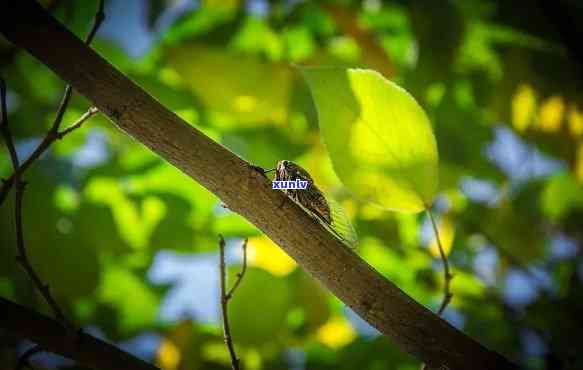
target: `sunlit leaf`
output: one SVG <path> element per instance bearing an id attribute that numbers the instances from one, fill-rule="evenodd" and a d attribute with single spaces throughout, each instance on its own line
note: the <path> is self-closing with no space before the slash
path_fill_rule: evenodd
<path id="1" fill-rule="evenodd" d="M 415 215 L 407 214 L 396 214 L 396 218 L 398 226 L 399 236 L 402 243 L 407 246 L 414 247 L 418 245 L 418 226 L 417 219 Z"/>
<path id="2" fill-rule="evenodd" d="M 443 193 L 447 200 L 449 205 L 449 210 L 457 213 L 461 212 L 466 208 L 468 201 L 467 197 L 464 194 L 459 188 L 453 188 L 449 189 Z"/>
<path id="3" fill-rule="evenodd" d="M 240 4 L 240 0 L 203 0 L 202 2 L 202 6 L 205 7 L 211 8 L 232 9 L 237 8 Z"/>
<path id="4" fill-rule="evenodd" d="M 455 278 L 451 280 L 451 289 L 456 295 L 465 296 L 472 295 L 470 296 L 481 297 L 485 290 L 485 284 L 481 281 L 475 276 L 466 272 L 456 270 L 455 274 Z"/>
<path id="5" fill-rule="evenodd" d="M 539 129 L 543 131 L 550 132 L 554 132 L 559 130 L 561 126 L 564 112 L 565 108 L 563 98 L 560 96 L 552 96 L 542 102 L 541 103 L 539 111 Z"/>
<path id="6" fill-rule="evenodd" d="M 366 203 L 361 206 L 359 215 L 362 219 L 367 220 L 372 220 L 381 218 L 385 216 L 386 216 L 386 212 L 382 208 L 375 204 L 370 203 Z"/>
<path id="7" fill-rule="evenodd" d="M 283 35 L 288 56 L 291 61 L 299 61 L 307 58 L 314 53 L 316 46 L 313 38 L 307 27 L 294 27 L 284 31 Z"/>
<path id="8" fill-rule="evenodd" d="M 177 369 L 181 359 L 181 353 L 179 348 L 170 340 L 164 339 L 160 345 L 157 352 L 157 365 L 163 370 L 175 370 Z"/>
<path id="9" fill-rule="evenodd" d="M 575 176 L 577 180 L 580 184 L 583 184 L 583 141 L 578 144 L 576 156 L 575 172 Z"/>
<path id="10" fill-rule="evenodd" d="M 450 218 L 446 216 L 442 216 L 437 223 L 437 226 L 441 243 L 443 248 L 443 251 L 447 257 L 451 250 L 451 249 L 455 235 L 455 228 L 454 224 Z M 440 257 L 439 247 L 435 235 L 433 235 L 432 239 L 429 246 L 429 250 L 431 254 L 435 257 Z"/>
<path id="11" fill-rule="evenodd" d="M 198 327 L 190 320 L 182 320 L 173 327 L 169 331 L 161 341 L 156 352 L 156 363 L 162 370 L 193 369 L 199 369 L 203 354 L 204 348 L 203 343 L 208 343 L 209 337 L 198 331 Z M 222 349 L 226 351 L 224 343 Z"/>
<path id="12" fill-rule="evenodd" d="M 421 286 L 418 281 L 416 275 L 417 269 L 428 268 L 431 263 L 431 258 L 427 253 L 411 248 L 408 249 L 408 255 L 401 255 L 393 248 L 384 246 L 378 239 L 371 238 L 367 238 L 360 241 L 359 248 L 359 254 L 377 270 L 409 294 L 419 300 L 423 301 L 430 297 L 430 293 Z"/>
<path id="13" fill-rule="evenodd" d="M 242 55 L 218 49 L 213 49 L 201 46 L 191 46 L 169 50 L 166 57 L 168 65 L 176 70 L 183 80 L 182 82 L 198 97 L 204 106 L 211 111 L 220 114 L 214 116 L 213 123 L 222 127 L 240 126 L 242 124 L 249 126 L 272 124 L 283 124 L 288 118 L 292 77 L 289 67 L 281 64 L 268 63 L 257 57 L 246 55 Z"/>
<path id="14" fill-rule="evenodd" d="M 569 111 L 567 121 L 568 119 L 569 131 L 573 137 L 577 137 L 583 135 L 583 112 L 577 109 L 576 105 L 572 105 Z"/>
<path id="15" fill-rule="evenodd" d="M 551 220 L 556 221 L 574 207 L 583 206 L 583 187 L 568 173 L 562 173 L 551 177 L 547 183 L 541 195 L 541 207 L 543 211 Z"/>
<path id="16" fill-rule="evenodd" d="M 74 189 L 69 186 L 62 185 L 57 187 L 54 194 L 54 203 L 56 207 L 65 212 L 71 212 L 75 210 L 79 207 L 80 200 L 80 196 Z"/>
<path id="17" fill-rule="evenodd" d="M 283 52 L 283 42 L 277 33 L 273 31 L 265 20 L 257 17 L 248 17 L 237 35 L 235 35 L 231 43 L 232 47 L 238 50 L 248 52 L 263 53 L 273 60 L 277 60 L 281 59 Z"/>
<path id="18" fill-rule="evenodd" d="M 532 122 L 534 118 L 536 107 L 536 97 L 534 89 L 528 84 L 521 84 L 518 88 L 512 99 L 512 123 L 515 129 L 519 132 L 525 131 Z"/>
<path id="19" fill-rule="evenodd" d="M 352 342 L 356 338 L 357 334 L 354 329 L 345 317 L 337 315 L 332 318 L 318 330 L 317 337 L 320 342 L 327 345 L 332 348 L 338 349 Z"/>
<path id="20" fill-rule="evenodd" d="M 250 264 L 264 269 L 277 276 L 285 276 L 294 270 L 296 266 L 295 261 L 291 258 L 266 236 L 249 238 L 249 262 Z"/>
<path id="21" fill-rule="evenodd" d="M 311 88 L 317 108 L 321 133 L 339 178 L 358 197 L 378 204 L 387 209 L 408 212 L 418 212 L 431 205 L 437 186 L 437 166 L 438 158 L 437 147 L 430 123 L 424 111 L 406 91 L 374 71 L 355 69 L 327 68 L 305 68 L 303 72 Z"/>
<path id="22" fill-rule="evenodd" d="M 137 204 L 128 197 L 123 190 L 123 184 L 113 179 L 105 178 L 95 178 L 90 183 L 85 190 L 86 197 L 95 203 L 108 205 L 111 209 L 120 233 L 124 238 L 128 244 L 137 249 L 144 248 L 147 244 L 150 236 L 156 226 L 165 214 L 165 206 L 160 200 L 154 197 L 146 197 L 141 204 L 141 209 L 139 209 Z"/>
<path id="23" fill-rule="evenodd" d="M 427 87 L 426 96 L 426 100 L 430 105 L 434 106 L 438 106 L 442 100 L 446 91 L 446 87 L 444 83 L 433 83 L 433 84 Z"/>

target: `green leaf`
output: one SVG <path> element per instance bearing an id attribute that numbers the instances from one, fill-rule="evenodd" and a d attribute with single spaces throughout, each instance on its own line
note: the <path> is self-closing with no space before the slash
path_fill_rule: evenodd
<path id="1" fill-rule="evenodd" d="M 438 158 L 437 146 L 430 123 L 425 113 L 412 96 L 396 84 L 385 79 L 378 73 L 370 70 L 335 68 L 306 68 L 302 70 L 309 84 L 317 107 L 320 129 L 338 177 L 356 196 L 375 203 L 387 209 L 404 212 L 419 212 L 430 206 L 437 188 Z"/>
<path id="2" fill-rule="evenodd" d="M 550 178 L 546 185 L 541 195 L 541 207 L 543 211 L 551 220 L 555 222 L 568 213 L 571 209 L 583 206 L 583 189 L 569 173 L 558 173 Z"/>
<path id="3" fill-rule="evenodd" d="M 276 125 L 283 125 L 289 119 L 289 110 L 290 96 L 293 82 L 290 68 L 281 64 L 268 63 L 257 57 L 229 52 L 219 49 L 196 45 L 168 50 L 166 54 L 167 67 L 174 70 L 186 87 L 212 115 L 211 121 L 222 128 L 234 128 Z"/>
<path id="4" fill-rule="evenodd" d="M 276 277 L 261 269 L 250 267 L 247 271 L 240 285 L 228 306 L 233 337 L 240 345 L 258 346 L 276 342 L 285 329 L 285 319 L 290 307 L 290 292 L 285 279 Z M 235 281 L 235 274 L 239 272 L 239 268 L 229 268 L 229 282 Z M 256 310 L 261 306 L 261 314 Z"/>
<path id="5" fill-rule="evenodd" d="M 159 300 L 156 296 L 144 282 L 142 277 L 138 277 L 128 270 L 121 266 L 111 264 L 105 267 L 103 279 L 99 288 L 98 296 L 100 301 L 114 307 L 119 316 L 119 329 L 124 333 L 135 331 L 153 324 L 155 320 L 159 304 Z"/>

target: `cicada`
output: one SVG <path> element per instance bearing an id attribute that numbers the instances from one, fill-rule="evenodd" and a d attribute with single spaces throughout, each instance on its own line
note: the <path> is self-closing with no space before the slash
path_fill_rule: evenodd
<path id="1" fill-rule="evenodd" d="M 307 171 L 297 164 L 288 160 L 282 160 L 277 163 L 277 167 L 274 169 L 275 173 L 274 181 L 294 181 L 298 180 L 307 182 L 306 189 L 282 189 L 290 198 L 300 205 L 319 220 L 340 239 L 350 247 L 354 248 L 357 244 L 357 238 L 356 233 L 350 221 L 339 204 L 325 197 L 323 192 L 316 186 L 313 179 Z"/>

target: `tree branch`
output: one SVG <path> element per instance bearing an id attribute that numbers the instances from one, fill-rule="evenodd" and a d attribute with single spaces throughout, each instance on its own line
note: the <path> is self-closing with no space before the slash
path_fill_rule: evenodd
<path id="1" fill-rule="evenodd" d="M 59 306 L 50 293 L 49 286 L 43 283 L 41 279 L 32 266 L 29 261 L 25 245 L 22 217 L 22 202 L 26 183 L 22 181 L 19 169 L 19 161 L 10 130 L 7 116 L 6 89 L 5 81 L 0 77 L 0 97 L 2 112 L 2 120 L 0 128 L 8 149 L 14 171 L 14 177 L 13 181 L 16 187 L 14 212 L 16 233 L 16 241 L 17 253 L 16 260 L 23 268 L 31 280 L 34 286 L 40 293 L 53 311 L 58 321 L 66 325 L 66 319 Z"/>
<path id="2" fill-rule="evenodd" d="M 515 365 L 461 332 L 415 301 L 380 274 L 294 203 L 284 200 L 285 194 L 271 189 L 271 183 L 242 159 L 212 140 L 164 107 L 78 39 L 32 0 L 21 0 L 4 7 L 0 13 L 0 31 L 10 41 L 28 51 L 92 102 L 120 128 L 191 177 L 217 196 L 232 210 L 240 214 L 253 223 L 339 298 L 373 326 L 391 338 L 403 350 L 434 367 L 445 365 L 451 369 L 516 369 Z"/>
<path id="3" fill-rule="evenodd" d="M 140 370 L 159 370 L 158 368 L 145 362 L 138 358 L 88 334 L 80 333 L 74 349 L 61 339 L 66 335 L 66 330 L 59 322 L 37 313 L 27 308 L 0 297 L 0 327 L 15 336 L 28 339 L 37 344 L 44 350 L 75 360 L 79 365 L 97 369 Z"/>
<path id="4" fill-rule="evenodd" d="M 243 279 L 246 270 L 247 258 L 247 245 L 248 239 L 245 239 L 242 246 L 243 252 L 243 262 L 241 271 L 237 275 L 237 279 L 231 289 L 227 293 L 226 286 L 226 282 L 227 278 L 225 260 L 225 242 L 223 236 L 219 234 L 219 248 L 220 262 L 219 260 L 220 278 L 221 307 L 224 331 L 224 339 L 230 354 L 232 367 L 233 370 L 240 370 L 240 361 L 237 356 L 234 347 L 230 329 L 228 310 L 228 303 L 237 288 Z"/>
<path id="5" fill-rule="evenodd" d="M 2 120 L 0 124 L 0 130 L 7 147 L 10 157 L 13 168 L 19 168 L 19 163 L 18 156 L 13 142 L 12 137 L 8 123 L 7 113 L 6 92 L 6 85 L 4 79 L 0 77 L 0 104 L 2 112 L 1 116 Z"/>
<path id="6" fill-rule="evenodd" d="M 21 370 L 26 367 L 30 369 L 32 369 L 32 367 L 29 362 L 29 359 L 36 354 L 41 352 L 43 351 L 41 347 L 37 345 L 35 345 L 29 349 L 20 356 L 16 365 L 15 370 Z"/>

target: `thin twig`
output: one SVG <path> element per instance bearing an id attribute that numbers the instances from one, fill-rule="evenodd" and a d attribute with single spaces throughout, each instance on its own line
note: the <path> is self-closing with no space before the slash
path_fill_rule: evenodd
<path id="1" fill-rule="evenodd" d="M 59 132 L 61 124 L 71 98 L 73 90 L 71 85 L 67 85 L 56 113 L 55 118 L 49 130 L 39 145 L 35 149 L 31 155 L 21 164 L 9 178 L 4 180 L 0 188 L 0 204 L 1 206 L 11 188 L 14 184 L 14 179 L 17 173 L 23 174 L 51 145 L 55 140 L 60 139 L 65 135 L 78 127 L 73 128 L 75 124 L 69 129 Z M 105 19 L 104 6 L 104 0 L 99 0 L 98 7 L 92 27 L 85 40 L 86 45 L 90 44 L 99 28 Z M 90 110 L 95 109 L 90 107 Z"/>
<path id="2" fill-rule="evenodd" d="M 8 123 L 6 96 L 6 85 L 4 80 L 0 78 L 0 96 L 2 112 L 2 122 L 0 128 L 10 154 L 13 170 L 13 175 L 2 183 L 0 190 L 0 206 L 5 199 L 11 188 L 15 185 L 15 202 L 14 215 L 15 219 L 17 252 L 16 260 L 24 269 L 36 288 L 53 311 L 56 318 L 67 330 L 66 341 L 72 344 L 76 337 L 73 326 L 68 322 L 63 312 L 52 295 L 48 284 L 44 283 L 34 269 L 30 262 L 25 245 L 22 216 L 22 209 L 23 199 L 26 183 L 22 180 L 22 176 L 26 169 L 44 153 L 56 139 L 61 139 L 69 133 L 77 129 L 88 119 L 97 113 L 97 109 L 92 107 L 67 129 L 60 131 L 60 127 L 72 95 L 72 85 L 67 85 L 53 123 L 44 138 L 25 162 L 21 166 Z M 93 26 L 86 39 L 87 46 L 91 42 L 104 19 L 104 0 L 99 0 L 99 3 Z M 16 367 L 20 369 L 25 366 L 29 367 L 28 358 L 41 350 L 40 347 L 34 347 L 22 355 Z"/>
<path id="3" fill-rule="evenodd" d="M 13 142 L 11 133 L 9 128 L 7 114 L 6 91 L 6 85 L 4 79 L 0 76 L 0 95 L 2 114 L 2 121 L 0 125 L 0 128 L 2 132 L 2 135 L 6 143 L 7 148 L 9 152 L 13 168 L 19 168 L 19 163 L 18 156 Z"/>
<path id="4" fill-rule="evenodd" d="M 9 151 L 15 176 L 14 177 L 14 183 L 16 188 L 15 195 L 15 205 L 14 212 L 16 228 L 16 234 L 17 252 L 16 261 L 20 263 L 31 279 L 36 287 L 50 306 L 58 320 L 64 323 L 65 322 L 63 313 L 51 295 L 48 285 L 44 284 L 30 263 L 27 254 L 24 241 L 24 237 L 22 217 L 22 207 L 23 195 L 26 184 L 21 178 L 21 174 L 18 170 L 19 166 L 18 156 L 13 141 L 8 122 L 6 108 L 6 86 L 4 80 L 0 78 L 0 97 L 2 109 L 2 123 L 1 125 L 2 133 Z"/>
<path id="5" fill-rule="evenodd" d="M 242 280 L 246 271 L 247 257 L 247 252 L 246 254 L 248 240 L 246 238 L 242 246 L 243 250 L 243 263 L 241 271 L 237 275 L 237 279 L 232 288 L 227 293 L 226 288 L 225 248 L 225 242 L 223 236 L 219 234 L 220 265 L 220 277 L 221 299 L 221 305 L 224 333 L 224 339 L 229 351 L 231 359 L 232 369 L 235 370 L 240 370 L 240 361 L 237 357 L 234 347 L 231 334 L 228 315 L 228 303 Z"/>
<path id="6" fill-rule="evenodd" d="M 19 173 L 17 174 L 15 180 L 15 196 L 16 200 L 15 205 L 15 215 L 17 250 L 16 260 L 24 269 L 36 288 L 40 293 L 53 311 L 56 319 L 64 325 L 68 327 L 68 323 L 65 318 L 63 312 L 51 294 L 49 285 L 44 283 L 34 269 L 29 260 L 24 241 L 24 237 L 22 217 L 22 208 L 23 196 L 26 184 L 25 182 L 21 181 Z"/>
<path id="7" fill-rule="evenodd" d="M 17 253 L 16 260 L 23 268 L 37 289 L 54 312 L 56 319 L 68 328 L 69 326 L 62 311 L 52 296 L 48 285 L 44 284 L 32 266 L 28 258 L 24 240 L 24 235 L 22 217 L 22 210 L 23 196 L 26 184 L 21 178 L 21 173 L 18 171 L 19 167 L 19 161 L 10 130 L 7 115 L 6 92 L 6 85 L 4 80 L 0 77 L 0 105 L 2 108 L 2 120 L 0 128 L 10 154 L 12 164 L 15 176 L 13 181 L 16 187 L 15 196 L 15 206 L 14 211 L 16 234 Z"/>
<path id="8" fill-rule="evenodd" d="M 57 136 L 59 131 L 60 126 L 64 115 L 68 107 L 69 102 L 72 95 L 73 90 L 71 85 L 66 85 L 65 91 L 58 109 L 56 115 L 55 119 L 51 127 L 50 132 L 53 136 Z M 97 31 L 105 19 L 104 6 L 104 0 L 99 0 L 98 9 L 94 17 L 94 22 L 90 31 L 87 35 L 85 39 L 85 44 L 90 45 Z M 54 141 L 56 138 L 51 139 Z"/>
<path id="9" fill-rule="evenodd" d="M 430 219 L 434 233 L 437 243 L 440 255 L 444 268 L 444 295 L 441 303 L 437 313 L 440 317 L 445 309 L 452 299 L 453 295 L 450 289 L 450 284 L 453 276 L 450 272 L 449 264 L 447 256 L 442 245 L 441 240 L 437 226 L 432 213 L 430 207 L 426 206 L 426 211 Z M 423 370 L 441 369 L 441 366 L 437 368 L 431 367 L 426 363 L 421 365 L 420 369 Z"/>
<path id="10" fill-rule="evenodd" d="M 29 359 L 36 354 L 39 353 L 43 351 L 41 347 L 37 345 L 35 345 L 26 351 L 20 356 L 16 365 L 15 370 L 21 370 L 25 368 L 26 367 L 30 369 L 34 369 L 33 368 L 29 362 Z"/>
<path id="11" fill-rule="evenodd" d="M 58 139 L 62 139 L 64 136 L 81 127 L 83 123 L 93 116 L 97 113 L 98 113 L 98 109 L 95 107 L 90 107 L 80 118 L 68 127 L 58 133 Z"/>
<path id="12" fill-rule="evenodd" d="M 86 45 L 90 45 L 96 33 L 105 19 L 106 17 L 104 10 L 104 0 L 99 0 L 98 7 L 97 11 L 94 18 L 94 22 L 92 27 L 90 31 L 87 35 L 85 39 L 85 43 Z"/>
<path id="13" fill-rule="evenodd" d="M 237 273 L 237 279 L 232 287 L 226 295 L 225 299 L 230 300 L 233 295 L 235 291 L 238 287 L 242 280 L 246 271 L 247 263 L 247 247 L 248 239 L 245 239 L 242 245 L 243 255 L 243 260 L 241 272 Z"/>
<path id="14" fill-rule="evenodd" d="M 64 136 L 81 127 L 84 122 L 95 115 L 99 110 L 95 107 L 90 107 L 78 120 L 65 129 L 55 134 L 49 132 L 29 157 L 14 171 L 12 175 L 3 181 L 3 185 L 0 189 L 0 205 L 2 204 L 11 188 L 14 184 L 17 175 L 21 176 L 35 161 L 39 159 L 56 139 L 62 139 Z"/>
<path id="15" fill-rule="evenodd" d="M 430 209 L 426 207 L 426 210 L 430 218 L 435 235 L 441 259 L 443 263 L 444 269 L 444 296 L 441 304 L 437 312 L 440 317 L 451 300 L 453 296 L 450 289 L 450 283 L 453 277 L 450 271 L 448 260 L 441 242 L 438 229 L 432 213 Z"/>

